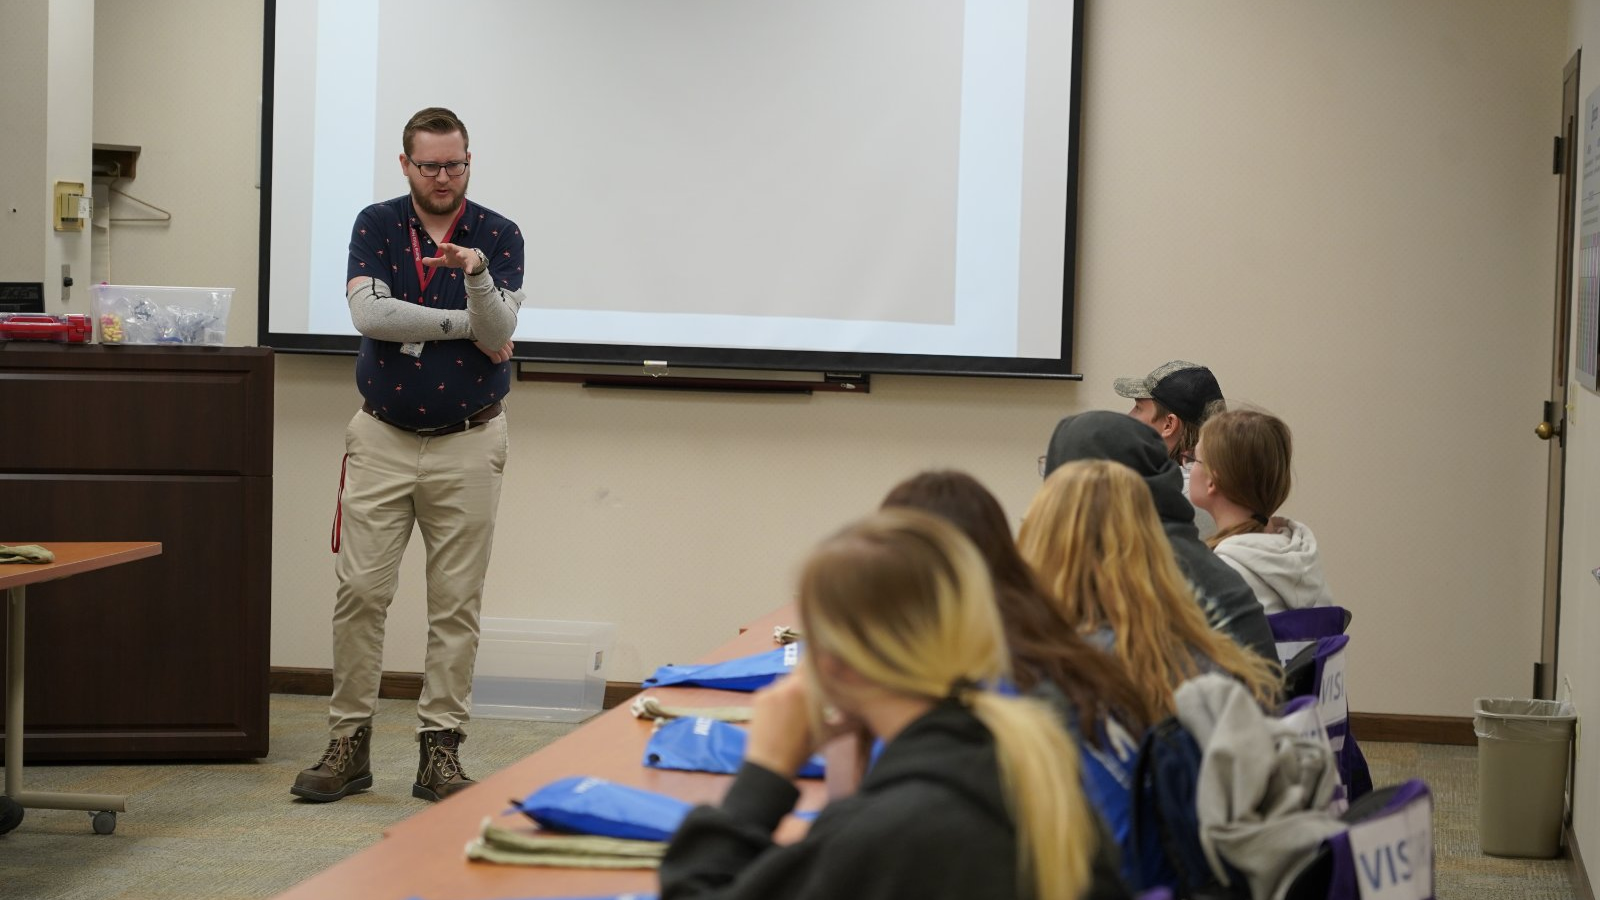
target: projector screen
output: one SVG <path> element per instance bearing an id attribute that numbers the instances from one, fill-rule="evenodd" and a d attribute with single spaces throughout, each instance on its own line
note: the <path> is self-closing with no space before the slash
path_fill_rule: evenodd
<path id="1" fill-rule="evenodd" d="M 525 302 L 515 334 L 517 360 L 836 371 L 1070 377 L 1076 202 L 1077 103 L 1082 0 L 466 0 L 445 6 L 413 0 L 267 0 L 262 162 L 261 343 L 283 350 L 353 352 L 359 342 L 343 295 L 351 226 L 362 207 L 409 190 L 399 162 L 402 127 L 417 108 L 445 105 L 470 131 L 470 198 L 516 221 L 526 241 Z"/>

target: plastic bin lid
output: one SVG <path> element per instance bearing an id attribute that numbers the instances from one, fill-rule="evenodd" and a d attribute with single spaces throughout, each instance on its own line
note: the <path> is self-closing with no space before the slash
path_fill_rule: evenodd
<path id="1" fill-rule="evenodd" d="M 1490 719 L 1558 721 L 1570 721 L 1576 718 L 1575 710 L 1570 700 L 1544 700 L 1501 698 L 1478 698 L 1475 705 L 1475 716 Z"/>

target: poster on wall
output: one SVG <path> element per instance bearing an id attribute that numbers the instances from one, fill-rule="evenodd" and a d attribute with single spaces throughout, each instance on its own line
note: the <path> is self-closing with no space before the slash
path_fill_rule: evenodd
<path id="1" fill-rule="evenodd" d="M 1577 340 L 1575 366 L 1577 379 L 1582 386 L 1592 391 L 1597 391 L 1597 375 L 1600 371 L 1600 89 L 1589 94 L 1585 105 L 1583 158 L 1580 204 L 1580 273 L 1577 310 Z"/>

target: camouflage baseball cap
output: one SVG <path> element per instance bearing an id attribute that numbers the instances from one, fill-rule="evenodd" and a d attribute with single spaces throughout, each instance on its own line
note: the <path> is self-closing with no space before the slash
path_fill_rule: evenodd
<path id="1" fill-rule="evenodd" d="M 1209 368 L 1191 362 L 1175 360 L 1161 366 L 1142 378 L 1117 378 L 1113 388 L 1122 396 L 1132 399 L 1153 399 L 1189 424 L 1199 424 L 1204 418 L 1207 407 L 1224 398 L 1219 385 Z"/>

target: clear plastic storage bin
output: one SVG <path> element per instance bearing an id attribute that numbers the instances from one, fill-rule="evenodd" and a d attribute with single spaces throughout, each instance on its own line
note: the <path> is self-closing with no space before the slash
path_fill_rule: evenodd
<path id="1" fill-rule="evenodd" d="M 214 288 L 100 284 L 93 287 L 95 318 L 100 344 L 173 344 L 219 346 L 224 343 L 233 288 Z"/>
<path id="2" fill-rule="evenodd" d="M 589 718 L 602 709 L 606 684 L 606 660 L 614 640 L 615 624 L 609 623 L 505 618 L 483 618 L 472 689 L 472 708 L 474 717 L 576 722 Z"/>

